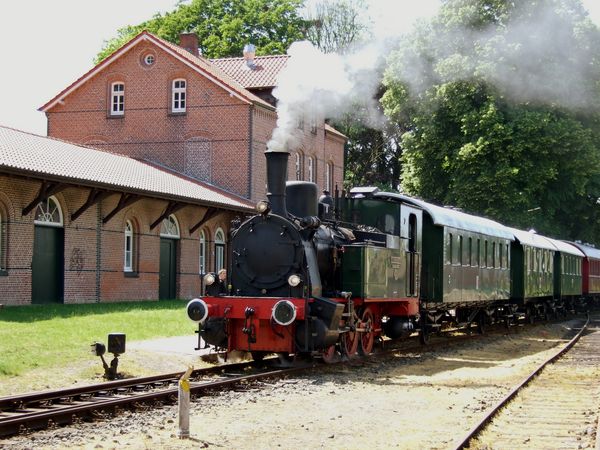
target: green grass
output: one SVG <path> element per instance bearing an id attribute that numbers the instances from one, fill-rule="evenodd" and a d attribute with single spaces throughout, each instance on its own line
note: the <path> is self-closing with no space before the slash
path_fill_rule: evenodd
<path id="1" fill-rule="evenodd" d="M 63 366 L 73 362 L 92 358 L 90 346 L 94 341 L 106 342 L 108 332 L 121 332 L 126 334 L 127 342 L 148 339 L 192 334 L 197 327 L 186 318 L 184 301 L 132 302 L 101 304 L 64 305 L 6 306 L 0 310 L 0 377 L 20 375 L 32 369 Z"/>

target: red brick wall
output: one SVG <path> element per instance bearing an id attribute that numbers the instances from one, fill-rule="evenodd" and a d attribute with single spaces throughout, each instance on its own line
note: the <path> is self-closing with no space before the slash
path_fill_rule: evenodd
<path id="1" fill-rule="evenodd" d="M 50 136 L 160 163 L 177 171 L 201 178 L 239 195 L 248 196 L 249 111 L 250 106 L 162 50 L 148 43 L 141 42 L 64 99 L 63 104 L 57 104 L 48 114 Z M 171 82 L 178 77 L 187 80 L 187 111 L 184 115 L 171 114 Z M 125 111 L 123 117 L 110 117 L 109 112 L 110 84 L 122 80 L 125 84 Z M 156 62 L 148 68 L 141 62 L 143 56 L 151 51 L 156 55 Z M 186 153 L 186 141 L 189 149 L 191 140 L 205 141 L 205 145 L 191 145 L 192 151 Z M 207 166 L 211 169 L 207 175 L 203 169 Z"/>
<path id="2" fill-rule="evenodd" d="M 224 189 L 256 201 L 264 198 L 266 174 L 264 152 L 276 123 L 276 114 L 261 106 L 250 106 L 151 43 L 141 42 L 67 97 L 48 112 L 49 135 L 69 141 L 157 162 L 175 170 L 212 183 Z M 310 123 L 306 119 L 300 148 L 305 154 L 305 166 L 309 154 L 316 159 L 316 182 L 322 190 L 324 186 L 326 161 L 333 160 L 340 169 L 333 172 L 342 179 L 343 140 L 326 140 L 322 122 L 314 135 L 310 129 Z M 187 112 L 183 115 L 170 114 L 171 84 L 175 78 L 184 78 L 187 82 Z M 109 117 L 110 84 L 122 80 L 125 84 L 125 112 L 123 117 Z M 142 62 L 144 56 L 150 52 L 156 56 L 155 62 L 150 68 Z M 296 179 L 292 156 L 290 160 L 289 179 Z"/>
<path id="3" fill-rule="evenodd" d="M 98 205 L 90 208 L 73 222 L 70 217 L 87 199 L 88 189 L 71 187 L 55 195 L 63 211 L 64 229 L 64 303 L 76 303 L 133 300 L 154 300 L 158 298 L 159 255 L 160 249 L 160 225 L 150 231 L 150 226 L 163 212 L 167 202 L 162 200 L 143 199 L 118 213 L 105 225 L 98 219 L 105 216 L 116 206 L 119 198 L 117 194 L 110 196 Z M 0 175 L 0 213 L 5 226 L 4 248 L 6 253 L 0 272 L 0 303 L 8 305 L 31 304 L 31 266 L 33 254 L 34 212 L 26 216 L 21 215 L 22 209 L 36 196 L 41 182 Z M 189 229 L 197 223 L 205 212 L 205 208 L 198 206 L 187 206 L 175 214 L 180 227 L 180 238 L 177 245 L 177 298 L 187 299 L 200 294 L 199 259 L 199 229 L 190 235 Z M 214 271 L 214 235 L 217 228 L 221 226 L 227 237 L 230 221 L 235 217 L 235 213 L 224 213 L 210 220 L 202 228 L 207 236 L 207 268 Z M 124 230 L 127 219 L 134 225 L 134 266 L 137 276 L 131 277 L 123 271 L 124 259 Z M 99 255 L 96 243 L 101 242 Z"/>

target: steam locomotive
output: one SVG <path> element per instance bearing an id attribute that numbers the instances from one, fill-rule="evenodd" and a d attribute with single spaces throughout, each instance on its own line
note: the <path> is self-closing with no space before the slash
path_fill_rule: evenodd
<path id="1" fill-rule="evenodd" d="M 205 275 L 206 295 L 192 300 L 187 305 L 188 317 L 199 324 L 199 338 L 219 349 L 248 351 L 257 360 L 269 353 L 277 353 L 286 357 L 299 354 L 317 355 L 330 362 L 340 353 L 348 357 L 372 352 L 375 342 L 384 338 L 397 339 L 418 331 L 422 342 L 426 343 L 431 333 L 446 325 L 476 327 L 480 333 L 488 323 L 502 322 L 509 326 L 520 320 L 534 320 L 567 313 L 587 301 L 597 301 L 600 294 L 600 251 L 588 246 L 572 244 L 509 228 L 491 220 L 435 205 L 400 194 L 380 192 L 375 188 L 355 188 L 347 195 L 331 197 L 326 193 L 319 198 L 316 184 L 306 182 L 287 182 L 288 152 L 267 151 L 267 200 L 257 204 L 257 213 L 232 232 L 229 260 L 229 277 L 225 292 L 219 289 L 215 273 Z"/>

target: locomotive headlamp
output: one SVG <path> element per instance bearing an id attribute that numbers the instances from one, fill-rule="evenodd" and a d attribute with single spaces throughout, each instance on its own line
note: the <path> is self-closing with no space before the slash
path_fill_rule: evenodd
<path id="1" fill-rule="evenodd" d="M 296 318 L 296 308 L 293 303 L 288 300 L 279 300 L 274 306 L 272 310 L 272 318 L 278 325 L 285 326 L 290 325 Z"/>
<path id="2" fill-rule="evenodd" d="M 216 279 L 216 277 L 214 273 L 209 273 L 204 276 L 204 282 L 205 286 L 209 286 L 215 283 Z"/>
<path id="3" fill-rule="evenodd" d="M 196 323 L 203 323 L 207 319 L 208 315 L 208 308 L 207 304 L 201 298 L 196 298 L 189 301 L 186 307 L 187 314 L 190 319 L 191 320 Z"/>
<path id="4" fill-rule="evenodd" d="M 299 275 L 294 274 L 288 277 L 288 283 L 291 287 L 295 287 L 297 286 L 301 283 L 301 279 Z"/>
<path id="5" fill-rule="evenodd" d="M 256 210 L 259 214 L 264 215 L 268 214 L 270 212 L 271 208 L 269 202 L 263 200 L 258 202 L 256 206 Z"/>

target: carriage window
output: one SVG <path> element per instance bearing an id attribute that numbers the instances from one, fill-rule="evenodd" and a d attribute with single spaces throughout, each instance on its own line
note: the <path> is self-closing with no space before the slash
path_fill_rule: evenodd
<path id="1" fill-rule="evenodd" d="M 503 248 L 502 244 L 500 244 L 498 245 L 499 249 L 499 266 L 501 269 L 504 268 Z"/>
<path id="2" fill-rule="evenodd" d="M 477 252 L 476 259 L 477 257 L 476 263 L 477 261 L 477 266 L 481 267 L 481 240 L 479 239 L 477 239 Z"/>
<path id="3" fill-rule="evenodd" d="M 492 244 L 492 262 L 491 267 L 496 268 L 497 259 L 496 256 L 496 244 L 494 241 Z"/>
<path id="4" fill-rule="evenodd" d="M 489 267 L 490 266 L 489 261 L 488 242 L 489 241 L 485 240 L 484 247 L 484 263 L 485 267 Z"/>
<path id="5" fill-rule="evenodd" d="M 474 258 L 473 257 L 473 250 L 472 239 L 473 238 L 469 237 L 468 244 L 468 265 L 471 266 L 473 265 Z"/>
<path id="6" fill-rule="evenodd" d="M 452 263 L 452 254 L 453 240 L 453 236 L 450 232 L 450 234 L 448 234 L 448 238 L 446 250 L 446 261 L 447 265 Z"/>
<path id="7" fill-rule="evenodd" d="M 510 267 L 510 257 L 509 244 L 506 244 L 505 248 L 506 250 L 506 263 L 505 267 L 508 268 Z"/>
<path id="8" fill-rule="evenodd" d="M 456 263 L 459 265 L 462 265 L 463 261 L 463 238 L 462 236 L 458 236 L 458 250 L 457 259 Z"/>

